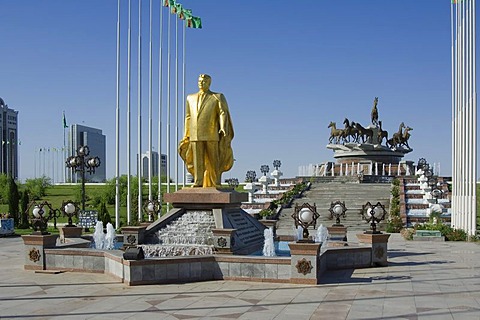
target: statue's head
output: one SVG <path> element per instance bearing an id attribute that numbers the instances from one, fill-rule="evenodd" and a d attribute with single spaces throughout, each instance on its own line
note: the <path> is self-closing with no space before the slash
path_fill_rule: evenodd
<path id="1" fill-rule="evenodd" d="M 208 91 L 210 87 L 211 83 L 211 78 L 209 75 L 205 74 L 200 74 L 199 78 L 198 79 L 198 86 L 200 90 L 204 91 Z"/>

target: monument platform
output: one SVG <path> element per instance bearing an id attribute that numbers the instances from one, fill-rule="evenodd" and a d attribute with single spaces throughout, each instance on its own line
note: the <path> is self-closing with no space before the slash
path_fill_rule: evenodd
<path id="1" fill-rule="evenodd" d="M 164 201 L 172 204 L 174 208 L 165 215 L 150 225 L 146 230 L 146 238 L 164 228 L 169 224 L 178 219 L 187 212 L 196 211 L 202 212 L 202 214 L 213 215 L 214 223 L 213 233 L 215 249 L 217 253 L 231 254 L 249 254 L 259 250 L 263 247 L 265 226 L 245 211 L 241 209 L 241 203 L 248 201 L 248 194 L 229 189 L 205 188 L 185 188 L 174 193 L 164 194 Z"/>
<path id="2" fill-rule="evenodd" d="M 168 193 L 164 194 L 164 201 L 172 204 L 174 208 L 180 207 L 185 208 L 192 207 L 197 209 L 200 207 L 211 207 L 212 205 L 219 206 L 226 206 L 239 205 L 243 202 L 248 201 L 248 194 L 237 192 L 231 189 L 220 189 L 211 187 L 213 188 L 185 188 L 173 193 Z"/>

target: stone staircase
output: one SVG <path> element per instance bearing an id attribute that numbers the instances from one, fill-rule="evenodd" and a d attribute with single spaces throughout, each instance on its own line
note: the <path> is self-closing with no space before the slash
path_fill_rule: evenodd
<path id="1" fill-rule="evenodd" d="M 341 223 L 348 228 L 348 231 L 364 231 L 370 228 L 369 224 L 362 220 L 361 210 L 368 201 L 373 204 L 379 202 L 384 205 L 388 214 L 390 205 L 391 185 L 383 183 L 357 183 L 325 182 L 313 182 L 310 189 L 304 193 L 303 197 L 295 200 L 291 208 L 286 208 L 282 209 L 277 225 L 277 235 L 292 235 L 294 222 L 291 216 L 294 211 L 295 204 L 299 204 L 308 203 L 312 205 L 315 203 L 320 217 L 317 221 L 317 228 L 321 223 L 325 226 L 330 226 L 335 223 L 335 220 L 329 220 L 330 214 L 329 210 L 332 202 L 337 201 L 345 201 L 345 205 L 347 209 L 345 219 L 342 218 Z M 384 230 L 385 221 L 379 225 L 379 230 Z"/>

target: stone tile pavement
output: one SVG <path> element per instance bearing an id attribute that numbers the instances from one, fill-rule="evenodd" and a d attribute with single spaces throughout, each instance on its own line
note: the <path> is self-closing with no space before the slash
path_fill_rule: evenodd
<path id="1" fill-rule="evenodd" d="M 214 281 L 186 284 L 158 285 L 130 287 L 104 274 L 71 273 L 46 274 L 23 271 L 23 244 L 20 237 L 0 238 L 0 319 L 253 319 L 257 320 L 268 319 L 447 319 L 480 319 L 480 245 L 475 243 L 404 241 L 397 233 L 389 239 L 389 267 L 326 272 L 320 285 L 315 286 L 225 281 Z M 349 240 L 355 241 L 355 234 L 348 234 Z"/>

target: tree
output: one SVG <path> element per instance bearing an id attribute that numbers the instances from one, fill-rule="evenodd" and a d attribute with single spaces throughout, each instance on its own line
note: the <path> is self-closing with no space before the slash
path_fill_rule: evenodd
<path id="1" fill-rule="evenodd" d="M 28 211 L 29 201 L 30 203 L 28 191 L 25 189 L 22 194 L 21 201 L 21 212 L 20 217 L 21 215 L 21 221 L 19 227 L 20 228 L 28 228 L 29 226 L 29 222 L 28 217 L 29 213 Z"/>
<path id="2" fill-rule="evenodd" d="M 26 190 L 28 190 L 29 194 L 32 199 L 36 200 L 40 199 L 45 196 L 47 188 L 51 187 L 52 185 L 51 183 L 51 179 L 45 176 L 40 177 L 42 178 L 28 179 L 26 180 L 25 185 Z"/>
<path id="3" fill-rule="evenodd" d="M 105 202 L 103 202 L 100 204 L 100 208 L 98 210 L 98 220 L 103 222 L 104 227 L 106 227 L 107 223 L 112 223 L 111 217 L 109 213 Z"/>
<path id="4" fill-rule="evenodd" d="M 0 203 L 5 204 L 9 203 L 8 202 L 8 201 L 9 193 L 8 195 L 9 190 L 8 185 L 9 187 L 9 181 L 7 175 L 2 173 L 1 175 L 0 173 Z"/>
<path id="5" fill-rule="evenodd" d="M 15 225 L 19 225 L 20 218 L 19 213 L 19 204 L 20 198 L 17 185 L 13 177 L 9 177 L 9 189 L 8 187 L 9 195 L 8 203 L 9 207 L 9 212 L 12 217 L 13 215 Z"/>

